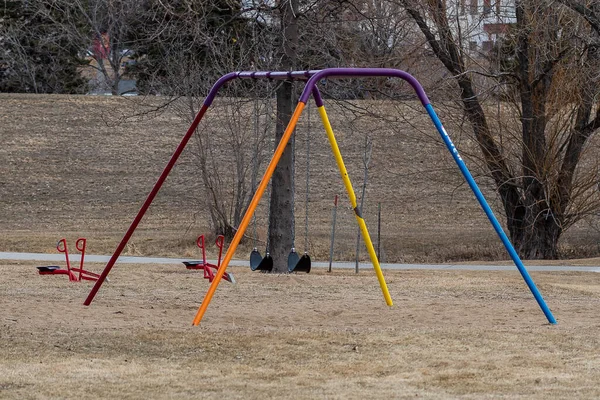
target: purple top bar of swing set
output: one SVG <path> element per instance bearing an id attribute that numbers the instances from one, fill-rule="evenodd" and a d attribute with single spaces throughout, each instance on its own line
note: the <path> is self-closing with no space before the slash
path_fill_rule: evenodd
<path id="1" fill-rule="evenodd" d="M 308 81 L 299 100 L 306 104 L 312 92 L 318 107 L 322 106 L 323 102 L 320 94 L 316 86 L 317 82 L 328 77 L 398 77 L 408 82 L 413 88 L 424 107 L 430 103 L 428 98 L 419 82 L 411 75 L 407 72 L 395 69 L 383 68 L 330 68 L 321 70 L 293 71 L 241 71 L 228 73 L 220 78 L 212 87 L 204 102 L 207 107 L 211 105 L 220 87 L 227 82 L 236 78 L 245 79 L 299 80 L 303 80 Z"/>

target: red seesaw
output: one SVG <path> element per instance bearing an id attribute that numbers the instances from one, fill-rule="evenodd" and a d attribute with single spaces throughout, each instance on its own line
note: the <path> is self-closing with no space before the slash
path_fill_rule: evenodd
<path id="1" fill-rule="evenodd" d="M 209 263 L 206 259 L 205 242 L 204 235 L 200 235 L 196 242 L 197 246 L 202 250 L 202 261 L 184 261 L 183 263 L 187 269 L 199 269 L 203 270 L 204 278 L 212 282 L 215 276 L 215 272 L 220 268 L 222 252 L 224 243 L 224 235 L 218 235 L 215 241 L 215 244 L 219 250 L 217 265 Z M 232 274 L 225 272 L 222 278 L 232 283 L 236 283 Z"/>
<path id="2" fill-rule="evenodd" d="M 86 238 L 79 238 L 76 242 L 75 248 L 81 252 L 81 256 L 79 268 L 71 268 L 66 239 L 60 239 L 57 244 L 57 251 L 65 254 L 67 269 L 62 269 L 58 266 L 47 266 L 37 267 L 40 275 L 59 275 L 61 274 L 68 275 L 70 282 L 77 282 L 83 280 L 97 281 L 100 275 L 83 269 L 86 246 Z"/>

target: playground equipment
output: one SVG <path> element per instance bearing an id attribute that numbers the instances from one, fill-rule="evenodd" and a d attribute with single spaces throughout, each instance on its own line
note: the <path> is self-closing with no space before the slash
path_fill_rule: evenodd
<path id="1" fill-rule="evenodd" d="M 254 216 L 254 232 L 253 234 L 255 243 L 252 251 L 250 255 L 250 266 L 252 271 L 272 272 L 273 266 L 273 259 L 270 254 L 269 251 L 270 246 L 269 231 L 267 231 L 267 236 L 265 252 L 265 257 L 262 257 L 256 245 L 256 239 L 257 235 L 256 230 L 256 219 Z M 270 205 L 269 207 L 269 215 L 270 213 Z"/>
<path id="2" fill-rule="evenodd" d="M 308 203 L 309 199 L 310 165 L 310 108 L 309 111 L 308 127 L 306 131 L 306 147 L 307 151 L 306 158 L 306 174 L 305 225 L 305 250 L 303 255 L 299 257 L 295 247 L 295 230 L 292 230 L 292 247 L 287 259 L 287 268 L 288 272 L 304 272 L 309 273 L 311 268 L 311 260 L 308 251 Z M 250 265 L 252 271 L 256 271 L 271 272 L 273 268 L 273 259 L 269 253 L 270 247 L 270 230 L 267 231 L 267 237 L 265 253 L 265 258 L 261 255 L 256 244 L 257 239 L 256 224 L 256 215 L 253 213 L 253 234 L 254 244 L 253 249 L 250 255 Z M 255 135 L 258 141 L 258 127 L 259 123 L 258 112 L 258 104 L 255 100 L 254 115 L 255 113 L 254 125 Z M 254 179 L 252 185 L 252 191 L 256 188 Z M 269 203 L 269 216 L 266 220 L 270 221 L 270 200 Z M 255 154 L 254 160 L 256 161 L 258 154 Z"/>
<path id="3" fill-rule="evenodd" d="M 256 245 L 256 219 L 254 216 L 254 235 L 253 233 L 255 243 L 252 251 L 250 255 L 250 266 L 252 271 L 272 272 L 273 266 L 273 259 L 269 252 L 270 245 L 269 238 L 269 231 L 267 232 L 267 236 L 265 253 L 265 257 L 262 257 Z"/>
<path id="4" fill-rule="evenodd" d="M 224 242 L 224 235 L 219 235 L 216 237 L 215 244 L 219 250 L 217 264 L 211 264 L 206 259 L 205 239 L 204 235 L 200 235 L 197 239 L 196 244 L 201 249 L 202 255 L 202 261 L 184 261 L 183 263 L 187 269 L 194 270 L 203 270 L 203 274 L 204 278 L 212 282 L 215 276 L 215 272 L 220 268 L 222 253 Z M 233 274 L 227 272 L 223 275 L 223 279 L 232 283 L 236 283 Z"/>
<path id="5" fill-rule="evenodd" d="M 273 260 L 268 251 L 265 256 L 266 257 L 262 257 L 262 256 L 256 247 L 252 251 L 250 257 L 250 265 L 252 271 L 264 271 L 268 272 L 272 271 L 273 267 Z"/>
<path id="6" fill-rule="evenodd" d="M 77 239 L 75 246 L 77 250 L 81 252 L 80 263 L 79 268 L 72 268 L 70 262 L 67 243 L 65 238 L 58 240 L 57 247 L 58 252 L 65 254 L 66 264 L 67 269 L 62 269 L 58 266 L 42 266 L 37 268 L 40 275 L 68 275 L 70 282 L 77 282 L 83 280 L 97 281 L 100 277 L 100 275 L 83 269 L 86 246 L 86 238 L 81 238 Z"/>
<path id="7" fill-rule="evenodd" d="M 310 257 L 306 251 L 301 258 L 293 247 L 287 259 L 288 267 L 288 272 L 304 272 L 309 273 L 311 269 L 311 261 Z"/>
<path id="8" fill-rule="evenodd" d="M 310 168 L 310 133 L 311 127 L 310 123 L 311 121 L 310 104 L 308 110 L 308 127 L 306 133 L 306 148 L 307 152 L 306 157 L 305 203 L 304 240 L 305 238 L 304 249 L 304 253 L 300 258 L 296 251 L 295 246 L 295 229 L 292 238 L 292 248 L 287 260 L 288 266 L 288 272 L 304 272 L 309 273 L 311 269 L 311 259 L 308 253 L 308 218 L 309 196 Z"/>
<path id="9" fill-rule="evenodd" d="M 266 253 L 264 258 L 258 250 L 257 244 L 256 217 L 255 213 L 252 213 L 254 222 L 253 227 L 253 236 L 254 244 L 253 249 L 250 255 L 250 266 L 252 271 L 272 272 L 273 266 L 273 260 L 269 253 L 269 231 L 267 232 L 267 236 L 265 253 Z M 258 100 L 255 98 L 254 107 L 254 133 L 257 144 L 259 140 L 259 111 Z M 258 149 L 254 153 L 253 162 L 254 165 L 253 170 L 257 170 Z M 254 193 L 256 190 L 256 181 L 255 176 L 253 173 L 251 186 Z M 269 216 L 270 214 L 270 201 L 269 203 Z"/>
<path id="10" fill-rule="evenodd" d="M 311 269 L 311 259 L 307 252 L 306 252 L 300 257 L 293 247 L 288 257 L 288 272 L 304 272 L 309 273 Z"/>
<path id="11" fill-rule="evenodd" d="M 322 70 L 275 72 L 261 72 L 253 71 L 231 72 L 218 79 L 209 93 L 194 120 L 155 184 L 96 283 L 85 300 L 84 305 L 90 304 L 124 248 L 200 122 L 213 102 L 220 88 L 226 83 L 234 79 L 258 79 L 303 80 L 306 84 L 288 124 L 259 185 L 240 223 L 232 241 L 195 317 L 192 325 L 199 324 L 249 224 L 253 214 L 262 196 L 300 117 L 305 106 L 312 95 L 318 110 L 352 206 L 387 305 L 392 306 L 392 301 L 364 220 L 358 207 L 355 194 L 340 152 L 317 84 L 325 79 L 371 77 L 400 78 L 407 82 L 414 90 L 460 170 L 520 273 L 549 322 L 555 324 L 555 319 L 536 286 L 492 211 L 438 117 L 420 83 L 412 75 L 400 70 L 381 68 L 331 68 Z"/>

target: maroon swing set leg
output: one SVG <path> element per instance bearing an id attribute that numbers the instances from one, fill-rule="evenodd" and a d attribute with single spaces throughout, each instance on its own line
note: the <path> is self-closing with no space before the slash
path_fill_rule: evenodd
<path id="1" fill-rule="evenodd" d="M 112 268 L 141 220 L 175 164 L 207 110 L 209 106 L 204 104 L 200 110 L 163 171 L 124 236 L 91 290 L 83 304 L 89 306 Z"/>

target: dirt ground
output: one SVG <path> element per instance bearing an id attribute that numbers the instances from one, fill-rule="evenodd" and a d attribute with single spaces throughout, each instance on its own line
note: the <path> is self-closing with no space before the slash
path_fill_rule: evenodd
<path id="1" fill-rule="evenodd" d="M 550 326 L 517 272 L 384 271 L 395 305 L 386 307 L 374 273 L 315 270 L 311 274 L 281 276 L 256 273 L 240 268 L 231 268 L 238 281 L 234 286 L 225 281 L 220 285 L 200 327 L 190 325 L 209 284 L 197 273 L 175 265 L 117 265 L 90 307 L 81 306 L 92 284 L 68 282 L 65 276 L 39 276 L 33 263 L 4 262 L 0 266 L 0 399 L 76 398 L 80 399 L 199 398 L 334 398 L 417 398 L 440 399 L 465 398 L 581 398 L 594 399 L 600 396 L 599 318 L 600 296 L 600 273 L 532 273 L 559 324 Z"/>

